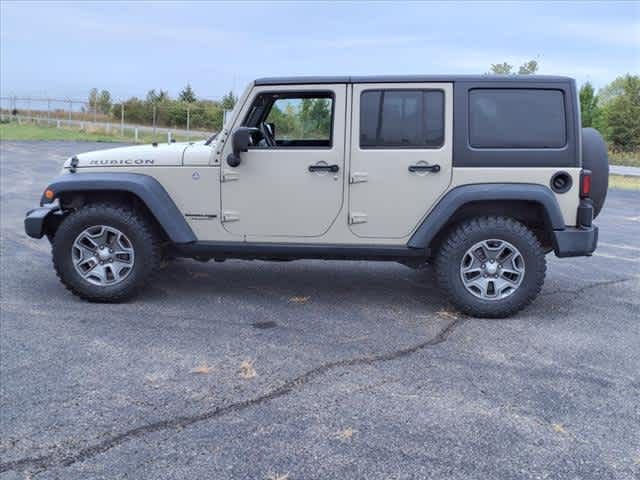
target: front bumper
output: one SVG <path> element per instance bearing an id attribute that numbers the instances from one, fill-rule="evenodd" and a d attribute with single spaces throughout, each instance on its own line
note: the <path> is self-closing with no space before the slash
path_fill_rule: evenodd
<path id="1" fill-rule="evenodd" d="M 58 205 L 51 205 L 33 209 L 27 212 L 24 222 L 25 230 L 27 235 L 33 238 L 42 238 L 47 232 L 47 224 L 53 220 L 53 216 L 61 218 L 62 214 Z"/>
<path id="2" fill-rule="evenodd" d="M 597 246 L 598 234 L 598 226 L 591 225 L 587 227 L 583 226 L 575 228 L 567 228 L 563 230 L 554 230 L 553 235 L 554 249 L 556 256 L 561 257 L 590 256 L 595 250 Z"/>

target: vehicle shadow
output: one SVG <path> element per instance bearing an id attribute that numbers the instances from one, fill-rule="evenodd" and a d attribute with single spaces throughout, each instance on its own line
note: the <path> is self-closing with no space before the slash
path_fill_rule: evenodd
<path id="1" fill-rule="evenodd" d="M 393 262 L 329 261 L 317 261 L 273 262 L 233 260 L 222 263 L 204 263 L 181 259 L 173 262 L 161 269 L 152 285 L 142 291 L 139 299 L 148 301 L 167 296 L 189 298 L 213 296 L 250 302 L 269 298 L 283 300 L 293 304 L 314 302 L 335 305 L 347 303 L 366 304 L 374 307 L 396 305 L 404 307 L 412 305 L 434 309 L 444 308 L 448 305 L 437 288 L 432 270 L 427 267 L 417 271 Z"/>

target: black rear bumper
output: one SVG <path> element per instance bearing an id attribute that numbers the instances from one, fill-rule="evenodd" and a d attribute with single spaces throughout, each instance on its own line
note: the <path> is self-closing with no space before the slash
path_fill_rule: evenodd
<path id="1" fill-rule="evenodd" d="M 598 227 L 592 225 L 588 227 L 569 228 L 553 231 L 554 249 L 556 256 L 563 257 L 590 256 L 595 250 L 597 246 L 598 236 Z"/>
<path id="2" fill-rule="evenodd" d="M 598 228 L 592 224 L 594 213 L 593 202 L 589 199 L 581 199 L 577 212 L 577 227 L 567 227 L 561 230 L 554 230 L 553 235 L 554 250 L 557 257 L 562 257 L 590 256 L 595 250 L 597 246 L 598 236 Z"/>
<path id="3" fill-rule="evenodd" d="M 56 205 L 51 205 L 43 207 L 36 208 L 27 212 L 24 222 L 25 230 L 27 235 L 33 238 L 42 238 L 46 232 L 46 228 L 49 216 L 54 215 L 61 216 L 60 208 Z"/>

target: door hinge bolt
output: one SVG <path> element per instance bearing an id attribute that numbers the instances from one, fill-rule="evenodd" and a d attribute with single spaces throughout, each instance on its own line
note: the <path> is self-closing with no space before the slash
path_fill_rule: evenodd
<path id="1" fill-rule="evenodd" d="M 368 221 L 367 218 L 367 214 L 363 213 L 356 213 L 354 212 L 349 214 L 349 216 L 348 221 L 350 225 L 365 223 Z"/>
<path id="2" fill-rule="evenodd" d="M 364 172 L 354 172 L 350 177 L 350 184 L 363 183 L 368 181 L 368 173 Z"/>
<path id="3" fill-rule="evenodd" d="M 238 221 L 239 219 L 239 214 L 236 212 L 223 212 L 221 218 L 222 222 L 229 222 Z"/>

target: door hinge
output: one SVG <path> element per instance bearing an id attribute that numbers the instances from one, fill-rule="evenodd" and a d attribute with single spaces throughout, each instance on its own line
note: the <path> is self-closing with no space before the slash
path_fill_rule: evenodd
<path id="1" fill-rule="evenodd" d="M 350 179 L 350 184 L 363 183 L 368 181 L 368 173 L 364 172 L 355 172 L 351 174 Z"/>
<path id="2" fill-rule="evenodd" d="M 348 220 L 350 225 L 365 223 L 368 221 L 367 218 L 367 214 L 359 212 L 350 212 Z"/>
<path id="3" fill-rule="evenodd" d="M 240 219 L 239 216 L 238 212 L 232 211 L 223 211 L 222 214 L 221 220 L 223 223 L 230 222 L 238 221 Z"/>
<path id="4" fill-rule="evenodd" d="M 226 171 L 224 171 L 222 175 L 222 182 L 226 182 L 235 181 L 239 179 L 239 176 L 238 172 Z"/>

